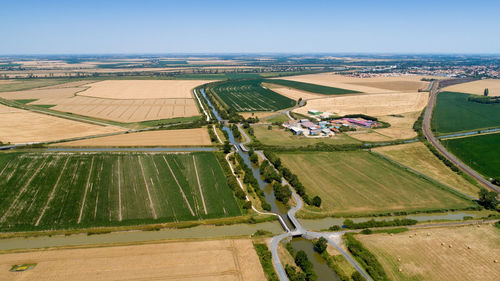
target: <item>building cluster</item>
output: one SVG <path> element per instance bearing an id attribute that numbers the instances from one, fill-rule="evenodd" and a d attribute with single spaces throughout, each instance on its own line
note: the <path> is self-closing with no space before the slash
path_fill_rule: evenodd
<path id="1" fill-rule="evenodd" d="M 281 125 L 286 128 L 294 134 L 297 135 L 302 135 L 310 137 L 329 137 L 344 131 L 355 130 L 358 128 L 373 128 L 379 125 L 378 122 L 370 120 L 366 120 L 362 118 L 339 118 L 341 119 L 327 120 L 317 122 L 313 122 L 308 119 L 294 120 L 286 121 Z"/>

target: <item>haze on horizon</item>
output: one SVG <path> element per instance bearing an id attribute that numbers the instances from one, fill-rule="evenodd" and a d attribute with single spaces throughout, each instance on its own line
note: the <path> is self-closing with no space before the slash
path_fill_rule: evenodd
<path id="1" fill-rule="evenodd" d="M 367 1 L 363 0 L 347 1 L 241 1 L 158 1 L 154 0 L 134 1 L 52 1 L 19 0 L 2 2 L 0 13 L 0 55 L 25 54 L 184 53 L 467 53 L 496 54 L 500 53 L 499 19 L 500 1 L 489 0 L 467 1 L 428 1 Z"/>

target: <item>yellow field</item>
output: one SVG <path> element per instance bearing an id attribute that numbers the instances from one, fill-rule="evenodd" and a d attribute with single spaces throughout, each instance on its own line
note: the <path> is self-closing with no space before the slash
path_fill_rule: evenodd
<path id="1" fill-rule="evenodd" d="M 200 85 L 210 82 L 205 80 L 108 80 L 87 85 L 91 88 L 79 93 L 79 95 L 84 96 L 113 99 L 188 99 L 193 98 L 192 89 Z"/>
<path id="2" fill-rule="evenodd" d="M 466 93 L 474 94 L 479 95 L 483 95 L 485 87 L 489 89 L 489 96 L 500 96 L 500 79 L 484 79 L 486 80 L 481 80 L 460 84 L 455 85 L 443 88 L 442 91 L 448 91 Z"/>
<path id="3" fill-rule="evenodd" d="M 169 130 L 151 131 L 125 134 L 75 141 L 58 144 L 54 144 L 53 146 L 65 146 L 80 147 L 85 146 L 100 147 L 109 146 L 113 147 L 128 146 L 201 146 L 212 145 L 206 128 L 197 128 L 195 129 Z"/>
<path id="4" fill-rule="evenodd" d="M 356 236 L 380 261 L 391 280 L 417 280 L 456 281 L 463 280 L 492 281 L 497 280 L 500 275 L 500 230 L 490 225 L 469 226 L 446 228 L 421 229 L 393 235 L 385 234 L 360 235 Z"/>
<path id="5" fill-rule="evenodd" d="M 420 111 L 426 106 L 428 99 L 428 93 L 418 93 L 402 93 L 380 94 L 373 94 L 346 96 L 340 96 L 328 98 L 309 100 L 306 106 L 296 109 L 293 111 L 303 114 L 307 114 L 307 111 L 312 109 L 326 112 L 335 113 L 339 115 L 354 114 L 359 113 L 374 116 L 379 116 L 395 114 L 399 114 L 411 112 Z"/>
<path id="6" fill-rule="evenodd" d="M 172 98 L 149 98 L 166 89 L 165 86 L 158 87 L 157 92 L 152 91 L 150 97 L 142 99 L 129 99 L 130 95 L 123 99 L 100 98 L 80 95 L 88 91 L 92 90 L 94 86 L 89 88 L 88 81 L 77 81 L 58 85 L 23 91 L 7 92 L 0 93 L 0 97 L 13 100 L 22 99 L 37 99 L 29 105 L 54 105 L 51 109 L 63 112 L 67 112 L 96 118 L 126 123 L 182 117 L 189 117 L 196 116 L 200 114 L 190 88 L 186 88 L 182 91 L 182 87 L 173 91 L 165 92 L 165 95 L 169 94 Z M 103 81 L 89 85 L 96 85 L 107 82 L 124 82 L 123 87 L 133 84 L 136 85 L 124 91 L 125 94 L 137 89 L 141 84 L 134 84 L 136 82 L 146 82 L 153 83 L 143 89 L 146 92 L 158 82 L 161 84 L 172 81 Z M 171 80 L 181 84 L 190 84 L 190 81 L 183 81 Z M 178 84 L 167 84 L 172 87 Z M 117 86 L 113 91 L 120 89 Z M 102 90 L 102 85 L 97 87 Z M 195 81 L 192 83 L 198 83 L 201 81 Z M 140 91 L 136 95 L 141 95 Z M 128 82 L 135 82 L 131 84 Z"/>
<path id="7" fill-rule="evenodd" d="M 101 134 L 120 131 L 120 129 L 115 127 L 107 127 L 89 124 L 51 116 L 32 112 L 0 105 L 0 141 L 14 143 L 24 143 L 56 140 L 84 136 Z"/>
<path id="8" fill-rule="evenodd" d="M 363 78 L 346 76 L 329 73 L 320 73 L 318 74 L 300 75 L 296 76 L 283 77 L 279 78 L 282 79 L 315 84 L 346 89 L 358 91 L 364 93 L 378 93 L 401 92 L 415 92 L 419 89 L 427 88 L 429 82 L 419 81 L 426 76 L 414 75 L 407 75 L 383 77 L 377 77 Z"/>
<path id="9" fill-rule="evenodd" d="M 472 184 L 460 176 L 453 172 L 441 161 L 434 156 L 423 143 L 418 142 L 416 143 L 404 144 L 392 146 L 388 146 L 376 148 L 374 150 L 392 159 L 393 160 L 409 167 L 434 179 L 439 181 L 468 195 L 477 197 L 479 191 L 478 187 Z"/>
<path id="10" fill-rule="evenodd" d="M 413 138 L 417 136 L 416 132 L 413 129 L 413 125 L 416 120 L 421 113 L 417 110 L 416 112 L 412 112 L 400 114 L 397 116 L 386 115 L 377 117 L 380 120 L 388 123 L 392 125 L 388 128 L 372 130 L 349 132 L 347 133 L 352 137 L 362 141 L 370 141 L 374 142 L 379 141 L 386 141 L 404 139 L 409 139 Z"/>
<path id="11" fill-rule="evenodd" d="M 256 253 L 250 240 L 220 240 L 218 241 L 184 242 L 129 246 L 59 250 L 46 250 L 34 252 L 6 254 L 0 255 L 0 280 L 143 280 L 218 280 L 222 281 L 243 280 L 266 280 L 265 276 Z M 37 263 L 36 268 L 23 272 L 8 272 L 14 264 Z"/>

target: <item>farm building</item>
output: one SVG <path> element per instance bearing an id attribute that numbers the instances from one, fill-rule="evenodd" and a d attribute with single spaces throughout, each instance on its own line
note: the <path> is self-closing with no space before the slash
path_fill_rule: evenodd
<path id="1" fill-rule="evenodd" d="M 299 127 L 291 127 L 289 128 L 292 133 L 296 135 L 299 135 L 303 134 L 303 130 Z"/>
<path id="2" fill-rule="evenodd" d="M 320 130 L 316 129 L 310 129 L 309 131 L 309 135 L 312 136 L 319 136 L 320 132 Z"/>

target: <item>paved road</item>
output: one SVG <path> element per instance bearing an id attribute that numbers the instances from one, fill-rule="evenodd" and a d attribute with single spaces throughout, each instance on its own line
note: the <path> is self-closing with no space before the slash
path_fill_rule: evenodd
<path id="1" fill-rule="evenodd" d="M 443 155 L 450 161 L 458 167 L 464 172 L 477 180 L 485 187 L 498 193 L 500 193 L 500 187 L 494 185 L 484 178 L 479 174 L 475 171 L 462 162 L 452 154 L 446 150 L 436 138 L 433 134 L 430 128 L 430 123 L 434 106 L 435 104 L 437 95 L 439 91 L 439 82 L 433 82 L 432 88 L 430 92 L 430 97 L 429 102 L 424 115 L 423 126 L 423 131 L 425 136 L 430 143 Z"/>

